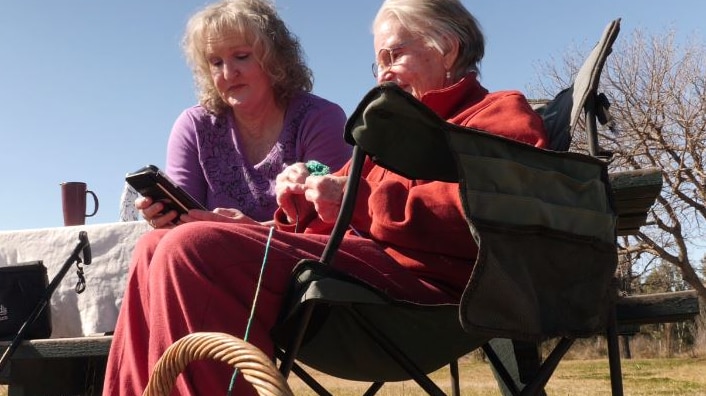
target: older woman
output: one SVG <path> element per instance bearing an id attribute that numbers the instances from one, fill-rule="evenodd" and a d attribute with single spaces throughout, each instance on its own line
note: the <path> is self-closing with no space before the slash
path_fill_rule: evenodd
<path id="1" fill-rule="evenodd" d="M 182 225 L 169 232 L 158 230 L 143 237 L 134 252 L 134 260 L 110 355 L 105 395 L 124 395 L 140 393 L 156 360 L 169 345 L 188 333 L 199 331 L 223 331 L 242 337 L 245 330 L 265 250 L 267 265 L 248 339 L 267 353 L 274 353 L 269 334 L 274 325 L 295 264 L 301 259 L 319 259 L 339 208 L 348 165 L 331 175 L 310 175 L 302 164 L 293 164 L 277 177 L 277 200 L 280 206 L 275 215 L 274 229 L 260 225 L 201 222 Z M 362 236 L 351 234 L 343 238 L 334 266 L 398 299 L 428 303 L 457 302 L 471 272 L 477 248 L 468 244 L 471 235 L 464 219 L 457 184 L 408 179 L 370 163 L 365 164 L 352 225 Z M 542 122 L 519 92 L 511 91 L 490 93 L 477 82 L 478 65 L 484 53 L 484 39 L 474 18 L 458 0 L 385 0 L 373 23 L 376 63 L 374 70 L 379 82 L 394 81 L 444 118 L 456 124 L 479 128 L 540 147 L 546 142 Z M 232 371 L 213 362 L 199 362 L 188 367 L 187 375 L 179 378 L 176 385 L 181 395 L 216 394 L 227 389 Z M 244 380 L 237 382 L 237 395 L 252 391 Z"/>
<path id="2" fill-rule="evenodd" d="M 343 142 L 344 112 L 339 106 L 310 93 L 312 86 L 311 70 L 305 65 L 299 43 L 276 13 L 272 5 L 264 0 L 238 0 L 213 3 L 192 16 L 187 25 L 183 41 L 185 55 L 192 68 L 199 93 L 199 104 L 184 110 L 174 123 L 168 143 L 165 172 L 178 184 L 208 208 L 216 212 L 197 212 L 179 221 L 208 220 L 225 221 L 234 217 L 239 219 L 244 215 L 256 221 L 271 220 L 276 206 L 274 188 L 276 176 L 289 164 L 315 160 L 337 169 L 350 158 L 350 146 Z M 171 226 L 177 215 L 174 211 L 163 213 L 163 205 L 148 198 L 136 199 L 136 206 L 153 227 Z"/>

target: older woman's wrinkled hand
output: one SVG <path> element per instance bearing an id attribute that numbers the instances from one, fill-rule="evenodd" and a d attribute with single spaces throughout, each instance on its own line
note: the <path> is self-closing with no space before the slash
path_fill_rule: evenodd
<path id="1" fill-rule="evenodd" d="M 295 163 L 287 167 L 277 176 L 275 190 L 277 203 L 285 213 L 289 222 L 294 224 L 299 219 L 307 217 L 310 213 L 314 211 L 314 207 L 306 200 L 305 194 L 306 188 L 305 183 L 309 173 L 304 163 Z"/>
<path id="2" fill-rule="evenodd" d="M 345 185 L 347 180 L 347 176 L 339 176 L 326 175 L 322 176 L 310 176 L 306 178 L 305 184 L 305 196 L 307 201 L 313 204 L 315 210 L 321 220 L 327 223 L 334 223 L 340 210 Z"/>

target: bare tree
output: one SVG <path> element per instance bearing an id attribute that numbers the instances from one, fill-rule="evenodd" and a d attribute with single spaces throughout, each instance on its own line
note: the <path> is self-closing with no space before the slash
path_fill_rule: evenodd
<path id="1" fill-rule="evenodd" d="M 666 262 L 677 267 L 685 281 L 698 292 L 702 299 L 706 299 L 706 289 L 700 277 L 700 262 L 693 244 L 703 243 L 706 232 L 706 75 L 706 47 L 693 37 L 681 45 L 677 44 L 675 31 L 652 35 L 636 30 L 628 37 L 618 37 L 601 77 L 601 91 L 607 95 L 611 104 L 610 111 L 614 119 L 613 132 L 605 128 L 600 132 L 602 147 L 614 153 L 609 166 L 611 170 L 637 169 L 651 167 L 662 168 L 664 182 L 663 189 L 648 217 L 648 223 L 635 237 L 621 238 L 621 252 L 633 257 L 642 257 L 642 262 Z M 567 85 L 582 63 L 588 51 L 571 50 L 558 66 L 554 61 L 539 64 L 540 80 L 529 97 L 547 97 Z M 572 150 L 583 150 L 582 140 L 575 136 Z"/>

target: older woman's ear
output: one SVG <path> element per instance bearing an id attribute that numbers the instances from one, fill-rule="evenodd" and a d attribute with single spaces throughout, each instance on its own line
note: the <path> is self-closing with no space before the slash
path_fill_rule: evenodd
<path id="1" fill-rule="evenodd" d="M 449 37 L 447 41 L 447 51 L 443 55 L 443 59 L 444 67 L 447 72 L 451 72 L 456 73 L 456 71 L 451 69 L 454 67 L 459 56 L 460 44 L 458 39 L 454 37 Z"/>

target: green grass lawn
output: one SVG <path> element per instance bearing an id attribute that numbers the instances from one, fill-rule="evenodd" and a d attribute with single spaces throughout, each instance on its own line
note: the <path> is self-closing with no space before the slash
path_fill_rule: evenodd
<path id="1" fill-rule="evenodd" d="M 674 358 L 672 359 L 643 359 L 623 360 L 622 365 L 625 394 L 633 396 L 671 395 L 706 395 L 706 358 Z M 547 387 L 547 395 L 590 395 L 610 395 L 610 385 L 607 358 L 596 360 L 566 360 L 560 364 Z M 487 364 L 473 359 L 463 359 L 460 367 L 463 396 L 500 395 L 497 385 Z M 344 381 L 314 373 L 334 395 L 349 396 L 362 394 L 366 386 L 359 383 Z M 385 385 L 378 395 L 382 396 L 425 395 L 413 382 L 399 382 Z M 291 378 L 290 383 L 296 395 L 315 395 L 296 378 Z M 446 370 L 441 370 L 433 375 L 435 382 L 448 389 L 449 381 Z M 0 396 L 8 396 L 6 387 L 0 385 Z"/>

